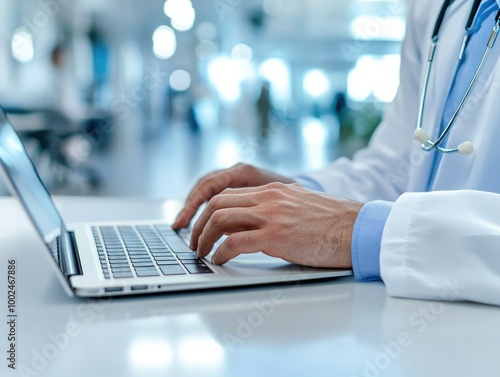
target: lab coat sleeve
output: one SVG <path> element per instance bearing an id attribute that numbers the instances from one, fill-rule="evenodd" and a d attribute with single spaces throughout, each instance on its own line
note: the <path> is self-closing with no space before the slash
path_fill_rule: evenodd
<path id="1" fill-rule="evenodd" d="M 377 200 L 393 201 L 408 189 L 408 169 L 411 150 L 414 142 L 412 137 L 416 124 L 418 110 L 420 81 L 422 62 L 422 47 L 423 38 L 429 36 L 421 30 L 425 30 L 428 16 L 417 1 L 412 1 L 410 7 L 408 21 L 407 33 L 402 46 L 402 58 L 400 76 L 400 86 L 394 101 L 388 105 L 381 123 L 374 134 L 368 147 L 356 154 L 352 160 L 341 157 L 323 170 L 302 174 L 316 182 L 329 194 L 362 202 Z"/>
<path id="2" fill-rule="evenodd" d="M 402 195 L 393 206 L 384 229 L 381 246 L 381 274 L 389 295 L 401 297 L 450 301 L 471 301 L 489 304 L 500 305 L 500 194 L 475 191 L 442 191 L 427 193 L 411 193 Z"/>

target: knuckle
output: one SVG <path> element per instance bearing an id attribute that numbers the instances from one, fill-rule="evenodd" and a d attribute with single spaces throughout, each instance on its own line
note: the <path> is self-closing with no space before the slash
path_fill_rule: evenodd
<path id="1" fill-rule="evenodd" d="M 207 184 L 210 180 L 210 175 L 206 175 L 198 179 L 196 186 L 201 187 Z"/>
<path id="2" fill-rule="evenodd" d="M 254 173 L 255 169 L 253 166 L 246 164 L 242 163 L 238 163 L 240 164 L 235 165 L 234 169 L 239 173 L 244 176 L 251 175 Z"/>
<path id="3" fill-rule="evenodd" d="M 237 163 L 230 168 L 233 170 L 235 170 L 240 169 L 245 166 L 247 165 L 245 164 L 240 162 L 238 163 Z"/>
<path id="4" fill-rule="evenodd" d="M 268 184 L 268 186 L 270 189 L 283 190 L 287 187 L 287 185 L 281 182 L 275 182 Z"/>
<path id="5" fill-rule="evenodd" d="M 212 198 L 220 192 L 219 186 L 215 180 L 213 179 L 208 179 L 204 185 L 204 194 L 206 198 Z"/>
<path id="6" fill-rule="evenodd" d="M 228 188 L 224 189 L 221 193 L 222 195 L 226 195 L 233 194 L 235 191 L 235 189 L 231 188 Z"/>
<path id="7" fill-rule="evenodd" d="M 284 194 L 282 190 L 278 188 L 271 188 L 263 192 L 268 199 L 274 200 L 278 200 L 283 198 L 284 196 Z"/>
<path id="8" fill-rule="evenodd" d="M 210 221 L 211 225 L 215 228 L 219 228 L 222 224 L 224 220 L 224 212 L 220 210 L 216 210 L 212 215 Z"/>
<path id="9" fill-rule="evenodd" d="M 204 231 L 199 237 L 198 240 L 198 244 L 199 246 L 204 245 L 206 241 L 206 236 Z"/>
<path id="10" fill-rule="evenodd" d="M 216 211 L 220 204 L 220 198 L 217 196 L 215 196 L 211 198 L 207 205 L 207 209 L 211 212 L 212 212 Z"/>
<path id="11" fill-rule="evenodd" d="M 230 234 L 224 242 L 227 250 L 232 251 L 236 249 L 238 242 L 235 236 Z"/>

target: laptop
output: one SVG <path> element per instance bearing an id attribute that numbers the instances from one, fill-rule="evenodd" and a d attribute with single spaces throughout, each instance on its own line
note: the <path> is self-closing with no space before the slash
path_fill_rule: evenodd
<path id="1" fill-rule="evenodd" d="M 201 259 L 188 248 L 189 233 L 174 231 L 168 223 L 158 220 L 136 222 L 76 223 L 66 224 L 58 211 L 15 130 L 0 106 L 0 162 L 9 188 L 17 196 L 47 248 L 45 252 L 63 287 L 70 296 L 89 297 L 115 296 L 242 286 L 323 279 L 351 275 L 351 270 L 337 269 L 320 269 L 298 266 L 277 258 L 268 257 L 262 253 L 246 254 L 238 257 L 223 266 L 211 265 L 209 257 Z"/>

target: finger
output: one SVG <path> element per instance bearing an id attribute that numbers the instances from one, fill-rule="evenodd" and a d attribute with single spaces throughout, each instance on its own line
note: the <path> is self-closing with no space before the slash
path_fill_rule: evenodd
<path id="1" fill-rule="evenodd" d="M 187 199 L 184 207 L 179 214 L 173 225 L 173 229 L 187 228 L 201 205 L 230 186 L 231 181 L 229 173 L 226 171 L 218 171 L 203 178 L 198 182 L 190 193 Z"/>
<path id="2" fill-rule="evenodd" d="M 212 264 L 221 265 L 226 263 L 230 260 L 242 254 L 248 254 L 260 251 L 265 243 L 263 239 L 263 232 L 260 230 L 253 230 L 230 234 L 226 240 L 219 246 L 212 257 Z"/>
<path id="3" fill-rule="evenodd" d="M 229 209 L 223 209 L 215 211 L 204 228 L 198 240 L 197 253 L 199 257 L 205 257 L 211 252 L 215 244 L 223 235 L 227 234 L 231 235 L 240 232 L 259 228 L 262 222 L 252 209 L 244 208 L 233 208 Z"/>
<path id="4" fill-rule="evenodd" d="M 193 250 L 197 250 L 198 246 L 198 240 L 205 228 L 207 223 L 216 211 L 227 208 L 244 207 L 249 207 L 257 205 L 254 195 L 250 194 L 245 195 L 225 194 L 221 194 L 212 198 L 199 217 L 192 230 L 191 240 L 190 244 Z"/>

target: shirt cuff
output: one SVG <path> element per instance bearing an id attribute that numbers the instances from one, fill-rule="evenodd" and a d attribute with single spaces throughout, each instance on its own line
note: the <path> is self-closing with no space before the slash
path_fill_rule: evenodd
<path id="1" fill-rule="evenodd" d="M 357 280 L 366 282 L 371 281 L 377 281 L 381 280 L 380 265 L 380 254 L 381 244 L 384 227 L 393 205 L 391 202 L 379 201 L 373 201 L 364 205 L 357 217 L 353 231 L 351 248 L 352 256 L 352 263 L 355 276 Z"/>
<path id="2" fill-rule="evenodd" d="M 321 192 L 325 192 L 325 191 L 321 185 L 315 180 L 311 178 L 304 176 L 296 176 L 292 178 L 296 183 L 297 183 L 308 189 Z"/>

